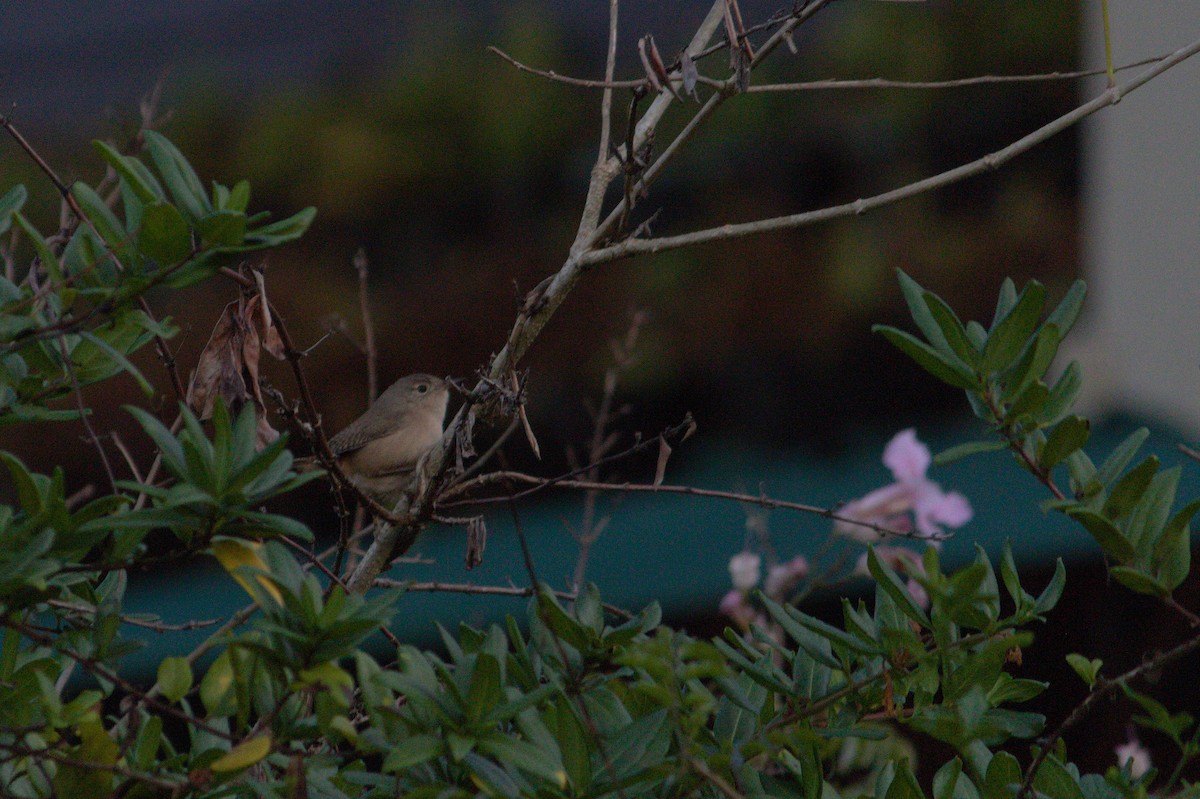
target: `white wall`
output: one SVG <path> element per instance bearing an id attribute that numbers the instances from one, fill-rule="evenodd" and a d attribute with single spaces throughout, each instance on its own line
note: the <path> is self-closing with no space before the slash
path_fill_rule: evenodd
<path id="1" fill-rule="evenodd" d="M 1124 409 L 1178 426 L 1186 434 L 1200 437 L 1200 59 L 1199 55 L 1179 65 L 1086 122 L 1083 130 L 1084 276 L 1091 288 L 1085 314 L 1067 356 L 1079 358 L 1084 371 L 1084 409 L 1090 413 Z M 1115 63 L 1119 64 L 1169 52 L 1200 38 L 1200 0 L 1110 0 L 1110 15 Z M 1084 65 L 1104 64 L 1100 0 L 1086 0 L 1081 4 L 1085 31 Z M 1103 78 L 1085 83 L 1087 98 L 1104 88 Z"/>

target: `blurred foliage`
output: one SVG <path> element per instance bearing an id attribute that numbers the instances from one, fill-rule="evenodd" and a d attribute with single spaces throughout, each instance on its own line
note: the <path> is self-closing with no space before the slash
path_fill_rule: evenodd
<path id="1" fill-rule="evenodd" d="M 291 85 L 243 99 L 196 67 L 167 83 L 168 130 L 205 174 L 248 176 L 266 206 L 295 209 L 314 203 L 322 212 L 303 244 L 278 263 L 274 295 L 304 347 L 317 340 L 333 312 L 361 339 L 352 252 L 364 245 L 371 261 L 371 297 L 381 341 L 381 379 L 417 370 L 468 375 L 504 340 L 518 296 L 559 266 L 575 229 L 595 146 L 600 94 L 520 73 L 484 49 L 492 43 L 526 63 L 568 74 L 599 76 L 603 70 L 603 8 L 564 9 L 528 2 L 499 8 L 460 3 L 397 6 L 389 23 L 403 33 L 392 53 L 369 60 L 351 53 L 317 85 Z M 1075 139 L 1068 132 L 1002 171 L 859 218 L 611 266 L 592 276 L 531 355 L 534 413 L 554 454 L 587 423 L 576 399 L 607 363 L 607 339 L 621 333 L 627 309 L 645 307 L 655 320 L 645 331 L 643 365 L 629 374 L 628 389 L 639 398 L 635 426 L 651 430 L 691 409 L 710 435 L 737 435 L 749 443 L 838 447 L 857 419 L 945 412 L 952 398 L 913 381 L 911 369 L 867 333 L 870 320 L 896 320 L 902 307 L 889 279 L 895 267 L 937 286 L 952 302 L 979 313 L 986 303 L 979 287 L 1036 275 L 1053 289 L 1065 287 L 1077 269 Z M 928 91 L 849 91 L 745 95 L 727 105 L 655 187 L 642 212 L 662 211 L 652 228 L 659 234 L 810 209 L 886 190 L 982 155 L 1066 110 L 1076 100 L 1073 82 L 1050 82 Z M 1077 48 L 1077 3 L 1052 0 L 1040 3 L 939 4 L 837 3 L 798 34 L 799 55 L 769 61 L 755 83 L 837 77 L 931 79 L 1071 69 Z M 364 359 L 348 342 L 335 337 L 318 347 L 309 360 L 326 387 L 321 400 L 335 426 L 359 413 L 364 403 Z M 624 44 L 651 30 L 665 52 L 675 52 L 705 7 L 690 2 L 622 6 Z M 181 363 L 192 363 L 213 321 L 201 303 L 169 308 L 189 331 L 180 348 Z M 13 148 L 3 149 L 0 171 L 28 172 Z M 687 117 L 675 113 L 663 121 L 660 147 Z M 638 73 L 629 45 L 617 67 L 620 78 Z M 765 18 L 776 6 L 745 2 L 748 18 Z M 623 126 L 629 96 L 618 91 L 614 123 Z M 794 419 L 784 430 L 763 420 Z"/>

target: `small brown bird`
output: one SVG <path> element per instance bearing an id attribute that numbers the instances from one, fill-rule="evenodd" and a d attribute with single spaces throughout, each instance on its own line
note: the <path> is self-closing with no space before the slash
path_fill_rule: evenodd
<path id="1" fill-rule="evenodd" d="M 426 374 L 413 374 L 400 379 L 387 388 L 363 414 L 329 440 L 329 446 L 339 466 L 358 488 L 384 504 L 396 500 L 407 485 L 418 462 L 441 438 L 449 394 L 447 383 L 443 379 Z M 301 469 L 318 465 L 297 462 Z"/>

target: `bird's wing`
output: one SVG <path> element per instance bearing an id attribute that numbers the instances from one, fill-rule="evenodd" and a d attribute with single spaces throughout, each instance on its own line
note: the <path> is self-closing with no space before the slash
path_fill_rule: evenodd
<path id="1" fill-rule="evenodd" d="M 383 437 L 390 432 L 384 420 L 377 419 L 373 420 L 365 416 L 361 416 L 330 439 L 329 444 L 332 454 L 336 457 L 347 455 L 373 441 Z"/>

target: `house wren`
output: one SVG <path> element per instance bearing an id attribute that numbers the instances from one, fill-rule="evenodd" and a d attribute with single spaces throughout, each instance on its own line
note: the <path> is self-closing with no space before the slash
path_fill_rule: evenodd
<path id="1" fill-rule="evenodd" d="M 384 503 L 395 500 L 407 485 L 418 462 L 441 438 L 449 393 L 447 385 L 443 379 L 426 374 L 413 374 L 399 379 L 384 391 L 365 412 L 329 440 L 329 446 L 340 468 L 361 491 Z"/>

